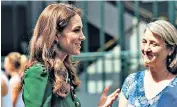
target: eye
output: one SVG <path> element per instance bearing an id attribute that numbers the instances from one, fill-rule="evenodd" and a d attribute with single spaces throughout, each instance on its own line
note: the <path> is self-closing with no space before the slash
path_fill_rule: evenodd
<path id="1" fill-rule="evenodd" d="M 142 43 L 147 43 L 147 41 L 146 40 L 142 40 Z"/>
<path id="2" fill-rule="evenodd" d="M 152 45 L 153 47 L 158 46 L 160 45 L 156 43 L 152 43 Z"/>
<path id="3" fill-rule="evenodd" d="M 80 28 L 76 28 L 78 29 L 74 29 L 73 32 L 79 32 L 80 30 Z"/>
<path id="4" fill-rule="evenodd" d="M 160 46 L 159 45 L 157 42 L 151 41 L 150 44 L 152 47 Z"/>

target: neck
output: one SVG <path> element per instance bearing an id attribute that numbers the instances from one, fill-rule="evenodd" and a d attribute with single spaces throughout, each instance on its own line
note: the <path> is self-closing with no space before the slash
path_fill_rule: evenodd
<path id="1" fill-rule="evenodd" d="M 168 78 L 169 73 L 166 67 L 165 66 L 163 67 L 150 67 L 149 70 L 153 80 L 157 82 L 159 82 Z"/>
<path id="2" fill-rule="evenodd" d="M 58 58 L 62 61 L 64 61 L 64 60 L 68 54 L 67 54 L 64 52 L 60 52 L 62 51 L 58 52 L 56 58 Z"/>

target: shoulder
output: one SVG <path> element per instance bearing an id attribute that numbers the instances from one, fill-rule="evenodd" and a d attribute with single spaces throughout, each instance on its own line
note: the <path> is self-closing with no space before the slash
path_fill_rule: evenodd
<path id="1" fill-rule="evenodd" d="M 39 107 L 43 106 L 47 107 L 49 104 L 51 99 L 52 93 L 52 86 L 53 86 L 49 81 L 49 74 L 46 68 L 43 64 L 39 63 L 37 63 L 26 69 L 23 80 L 23 99 L 25 106 L 26 107 Z"/>
<path id="2" fill-rule="evenodd" d="M 25 76 L 32 76 L 33 74 L 33 76 L 38 74 L 41 75 L 47 75 L 48 74 L 46 68 L 43 64 L 39 63 L 35 63 L 37 64 L 34 64 L 30 67 L 25 70 Z"/>
<path id="3" fill-rule="evenodd" d="M 6 83 L 8 82 L 8 78 L 7 77 L 3 71 L 1 71 L 1 79 L 4 79 Z"/>
<path id="4" fill-rule="evenodd" d="M 169 86 L 168 88 L 167 88 L 163 91 L 161 96 L 158 102 L 158 105 L 156 106 L 161 107 L 168 107 L 166 106 L 171 107 L 176 107 L 177 103 L 177 95 L 176 97 L 177 93 L 177 77 L 176 77 Z"/>
<path id="5" fill-rule="evenodd" d="M 40 72 L 45 69 L 45 66 L 43 64 L 39 63 L 36 63 L 34 64 L 25 70 L 25 72 L 32 72 L 33 71 Z"/>
<path id="6" fill-rule="evenodd" d="M 172 82 L 171 83 L 170 85 L 169 83 L 169 87 L 176 87 L 177 90 L 177 75 Z M 176 90 L 176 92 L 177 92 L 177 91 Z"/>
<path id="7" fill-rule="evenodd" d="M 142 80 L 143 76 L 144 78 L 144 73 L 146 72 L 142 71 L 139 71 L 134 73 L 133 73 L 128 76 L 125 80 L 122 86 L 121 92 L 125 97 L 127 100 L 129 97 L 130 93 L 134 92 L 137 86 L 137 83 L 142 81 L 139 80 Z"/>
<path id="8" fill-rule="evenodd" d="M 1 79 L 1 95 L 4 96 L 8 93 L 8 88 L 6 83 L 4 79 L 2 77 Z"/>
<path id="9" fill-rule="evenodd" d="M 10 82 L 9 80 L 10 85 L 15 85 L 21 82 L 21 80 L 19 75 L 15 75 L 17 76 L 11 77 Z"/>
<path id="10" fill-rule="evenodd" d="M 145 69 L 144 71 L 138 71 L 129 75 L 126 79 L 126 81 L 128 81 L 132 82 L 138 80 L 139 78 L 143 78 L 145 73 Z"/>
<path id="11" fill-rule="evenodd" d="M 7 86 L 8 88 L 9 84 L 9 81 L 7 77 L 4 72 L 1 72 L 1 82 L 3 79 L 4 84 L 8 85 Z"/>

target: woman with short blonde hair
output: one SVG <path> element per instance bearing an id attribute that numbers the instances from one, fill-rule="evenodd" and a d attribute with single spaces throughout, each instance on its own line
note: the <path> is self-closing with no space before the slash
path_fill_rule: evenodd
<path id="1" fill-rule="evenodd" d="M 177 99 L 176 95 L 177 91 L 177 31 L 175 27 L 169 22 L 164 20 L 158 20 L 148 24 L 145 30 L 141 45 L 142 59 L 143 57 L 144 64 L 147 68 L 146 70 L 137 72 L 129 75 L 126 79 L 122 87 L 122 89 L 120 95 L 119 107 L 125 107 L 129 106 L 138 107 L 176 107 L 177 103 Z"/>
<path id="2" fill-rule="evenodd" d="M 11 52 L 5 57 L 4 66 L 5 70 L 11 77 L 9 82 L 10 84 L 11 90 L 8 91 L 11 91 L 12 97 L 13 107 L 24 107 L 24 104 L 22 98 L 22 92 L 21 88 L 17 88 L 20 86 L 21 86 L 21 76 L 19 75 L 23 74 L 25 66 L 26 63 L 28 59 L 27 58 L 25 55 L 21 55 L 20 53 L 16 52 Z"/>

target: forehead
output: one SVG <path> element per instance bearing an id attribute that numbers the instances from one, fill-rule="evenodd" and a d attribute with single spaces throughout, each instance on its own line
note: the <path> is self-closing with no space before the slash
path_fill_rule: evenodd
<path id="1" fill-rule="evenodd" d="M 164 42 L 164 40 L 158 35 L 154 33 L 147 29 L 146 30 L 144 34 L 143 39 L 150 40 L 158 42 Z"/>
<path id="2" fill-rule="evenodd" d="M 70 20 L 68 24 L 69 25 L 67 26 L 72 28 L 78 26 L 82 27 L 83 26 L 82 23 L 81 17 L 77 14 L 73 16 Z"/>

